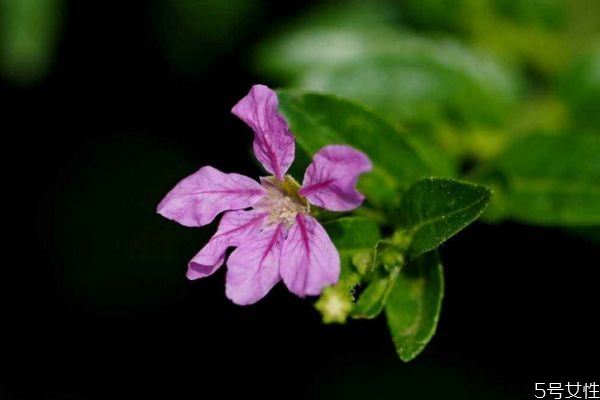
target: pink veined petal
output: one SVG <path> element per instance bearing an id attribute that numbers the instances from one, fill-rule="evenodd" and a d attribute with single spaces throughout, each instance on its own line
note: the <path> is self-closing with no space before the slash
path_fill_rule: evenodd
<path id="1" fill-rule="evenodd" d="M 349 146 L 343 145 L 330 145 L 322 148 L 314 155 L 313 160 L 306 170 L 302 187 L 298 193 L 307 198 L 309 202 L 323 208 L 333 211 L 347 211 L 359 207 L 365 197 L 356 190 L 356 184 L 359 176 L 363 173 L 372 170 L 372 165 L 368 157 L 363 153 Z"/>
<path id="2" fill-rule="evenodd" d="M 276 93 L 265 85 L 254 85 L 248 94 L 233 107 L 232 113 L 249 125 L 255 132 L 253 147 L 256 156 L 266 170 L 276 176 L 279 180 L 283 180 L 285 174 L 293 161 L 295 153 L 295 141 L 284 118 L 278 113 L 278 101 Z"/>
<path id="3" fill-rule="evenodd" d="M 295 223 L 291 228 L 284 242 L 281 256 L 282 262 L 280 270 L 282 279 L 290 291 L 302 297 L 306 295 L 319 295 L 324 287 L 334 284 L 338 281 L 340 273 L 340 261 L 338 252 L 325 230 L 316 219 L 304 214 L 297 214 Z"/>
<path id="4" fill-rule="evenodd" d="M 208 276 L 215 272 L 223 263 L 225 258 L 225 253 L 228 247 L 233 246 L 238 246 L 245 242 L 250 240 L 259 233 L 267 217 L 267 214 L 254 211 L 250 211 L 238 210 L 225 213 L 219 224 L 217 231 L 205 246 L 194 257 L 188 264 L 187 278 L 192 280 Z"/>
<path id="5" fill-rule="evenodd" d="M 233 173 L 227 174 L 207 165 L 179 182 L 165 197 L 157 207 L 157 212 L 167 218 L 176 221 L 184 226 L 197 227 L 209 224 L 220 212 L 248 208 L 256 203 L 266 194 L 266 190 L 256 181 L 243 175 Z"/>
<path id="6" fill-rule="evenodd" d="M 283 224 L 278 225 L 264 230 L 252 237 L 252 240 L 242 243 L 237 249 L 232 252 L 227 261 L 226 290 L 226 296 L 235 303 L 241 305 L 253 304 L 264 297 L 280 280 L 279 270 L 282 245 L 285 237 L 285 228 Z"/>

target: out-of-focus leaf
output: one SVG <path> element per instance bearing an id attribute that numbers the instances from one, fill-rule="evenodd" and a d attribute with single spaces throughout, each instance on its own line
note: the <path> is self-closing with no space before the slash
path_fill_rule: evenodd
<path id="1" fill-rule="evenodd" d="M 559 29 L 563 26 L 566 16 L 566 0 L 494 0 L 490 2 L 495 7 L 495 11 L 499 14 L 516 22 L 524 24 L 548 28 L 549 29 Z"/>
<path id="2" fill-rule="evenodd" d="M 468 7 L 472 2 L 468 0 L 403 0 L 401 5 L 402 15 L 402 22 L 416 29 L 438 31 L 462 31 L 464 23 L 463 15 L 467 14 Z"/>
<path id="3" fill-rule="evenodd" d="M 495 54 L 502 59 L 525 66 L 542 76 L 554 76 L 566 67 L 567 61 L 572 54 L 572 50 L 569 46 L 564 34 L 547 30 L 538 27 L 518 24 L 494 19 L 484 19 L 477 22 L 474 35 L 474 39 L 478 46 L 482 47 Z"/>
<path id="4" fill-rule="evenodd" d="M 389 1 L 368 0 L 370 1 L 350 1 L 342 6 L 336 3 L 317 6 L 293 22 L 283 25 L 276 35 L 261 43 L 256 50 L 256 57 L 257 68 L 260 72 L 284 81 L 289 82 L 305 71 L 316 66 L 324 66 L 342 64 L 354 59 L 367 51 L 386 52 L 394 42 L 386 39 L 392 39 L 396 32 L 392 25 L 399 8 Z"/>
<path id="5" fill-rule="evenodd" d="M 435 32 L 445 31 L 457 34 L 513 64 L 535 71 L 544 75 L 554 75 L 565 66 L 572 49 L 568 42 L 566 32 L 569 25 L 582 26 L 581 21 L 569 21 L 576 14 L 581 14 L 581 8 L 581 0 L 443 0 L 404 0 L 400 6 L 403 11 L 402 22 L 413 28 Z"/>
<path id="6" fill-rule="evenodd" d="M 498 204 L 493 207 L 502 209 L 505 217 L 511 217 L 524 222 L 543 225 L 568 226 L 591 226 L 600 225 L 600 136 L 590 135 L 564 134 L 555 136 L 539 135 L 525 137 L 511 144 L 495 162 L 495 168 L 500 172 Z"/>
<path id="7" fill-rule="evenodd" d="M 486 49 L 501 58 L 526 70 L 535 71 L 536 75 L 545 76 L 553 76 L 563 68 L 572 53 L 572 49 L 568 42 L 566 33 L 569 17 L 573 14 L 567 6 L 570 1 L 560 0 L 539 1 L 535 0 L 483 0 L 462 2 L 464 6 L 460 11 L 463 31 L 467 33 L 469 39 L 479 47 Z"/>
<path id="8" fill-rule="evenodd" d="M 483 186 L 449 179 L 435 178 L 427 178 L 417 182 L 410 187 L 403 196 L 400 211 L 400 222 L 407 235 L 412 238 L 409 250 L 410 257 L 416 257 L 435 248 L 479 217 L 486 207 L 490 200 L 491 194 L 490 190 Z"/>
<path id="9" fill-rule="evenodd" d="M 589 54 L 576 61 L 568 72 L 563 78 L 561 82 L 561 92 L 563 96 L 568 102 L 571 113 L 574 126 L 576 130 L 586 130 L 591 133 L 600 134 L 600 96 L 600 46 Z"/>
<path id="10" fill-rule="evenodd" d="M 473 19 L 502 19 L 507 22 L 529 26 L 543 27 L 548 29 L 560 27 L 564 23 L 565 15 L 565 0 L 479 0 L 475 1 L 465 0 L 403 0 L 401 4 L 402 14 L 402 21 L 410 26 L 421 30 L 438 31 L 446 31 L 458 33 L 465 33 L 471 25 Z"/>
<path id="11" fill-rule="evenodd" d="M 430 341 L 435 332 L 439 318 L 444 291 L 444 282 L 442 265 L 435 251 L 424 254 L 403 268 L 387 301 L 385 311 L 390 332 L 399 357 L 404 361 L 409 361 L 416 357 Z"/>
<path id="12" fill-rule="evenodd" d="M 454 42 L 437 42 L 404 34 L 397 34 L 390 38 L 372 38 L 378 43 L 387 43 L 391 48 L 377 51 L 368 48 L 363 54 L 355 53 L 353 59 L 330 65 L 317 64 L 305 70 L 296 82 L 299 87 L 333 93 L 367 104 L 395 123 L 424 123 L 450 117 L 464 122 L 477 121 L 487 123 L 497 123 L 503 120 L 516 103 L 517 95 L 516 81 L 509 71 L 498 64 L 490 57 L 470 50 Z"/>
<path id="13" fill-rule="evenodd" d="M 391 203 L 397 198 L 397 191 L 422 177 L 432 175 L 449 175 L 449 172 L 437 164 L 429 164 L 433 157 L 420 152 L 428 152 L 427 148 L 415 145 L 408 134 L 399 132 L 385 121 L 357 104 L 325 94 L 281 91 L 279 95 L 280 110 L 288 121 L 291 130 L 294 134 L 300 147 L 311 155 L 327 144 L 347 144 L 365 152 L 374 164 L 373 172 L 364 175 L 360 181 L 360 187 L 370 201 L 378 203 L 384 202 Z"/>
<path id="14" fill-rule="evenodd" d="M 505 67 L 497 63 L 489 56 L 467 48 L 454 41 L 427 39 L 402 31 L 387 18 L 377 13 L 364 11 L 365 16 L 360 13 L 347 13 L 342 17 L 327 13 L 323 15 L 316 14 L 261 45 L 257 55 L 260 72 L 285 81 L 286 85 L 334 93 L 371 106 L 393 123 L 426 122 L 441 118 L 458 118 L 465 121 L 497 122 L 503 120 L 515 104 L 518 92 L 518 84 L 513 73 Z"/>
<path id="15" fill-rule="evenodd" d="M 53 62 L 56 44 L 59 34 L 64 4 L 62 0 L 5 0 L 0 3 L 0 73 L 8 80 L 21 84 L 33 84 L 44 78 Z"/>

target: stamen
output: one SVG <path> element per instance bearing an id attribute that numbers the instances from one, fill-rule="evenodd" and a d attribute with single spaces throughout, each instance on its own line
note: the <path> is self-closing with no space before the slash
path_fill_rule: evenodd
<path id="1" fill-rule="evenodd" d="M 263 210 L 269 214 L 269 222 L 273 224 L 284 223 L 288 228 L 294 224 L 297 213 L 309 213 L 310 211 L 307 201 L 296 193 L 299 188 L 299 184 L 292 178 L 287 175 L 285 180 L 281 182 L 271 177 L 262 179 L 262 184 L 268 191 L 268 193 L 259 204 L 255 205 L 255 209 Z"/>

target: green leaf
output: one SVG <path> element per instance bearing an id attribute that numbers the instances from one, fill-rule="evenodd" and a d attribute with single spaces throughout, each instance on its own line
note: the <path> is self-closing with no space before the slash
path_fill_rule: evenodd
<path id="1" fill-rule="evenodd" d="M 443 267 L 435 251 L 423 255 L 408 265 L 402 270 L 388 299 L 385 309 L 388 325 L 397 352 L 402 361 L 409 361 L 415 358 L 424 348 L 434 335 L 439 318 L 444 291 Z"/>
<path id="2" fill-rule="evenodd" d="M 373 221 L 363 217 L 344 217 L 334 220 L 322 223 L 340 254 L 342 273 L 342 279 L 357 271 L 353 266 L 353 259 L 358 255 L 371 252 L 373 248 L 380 239 L 380 234 L 378 225 Z"/>
<path id="3" fill-rule="evenodd" d="M 380 239 L 380 235 L 378 225 L 374 222 L 366 217 L 350 216 L 346 216 L 322 223 L 339 252 L 340 251 L 348 251 L 352 252 L 366 248 L 371 248 Z"/>
<path id="4" fill-rule="evenodd" d="M 600 137 L 593 135 L 571 134 L 552 136 L 536 135 L 523 138 L 511 144 L 495 162 L 495 168 L 502 174 L 498 185 L 501 202 L 494 205 L 496 210 L 501 209 L 504 217 L 511 217 L 520 221 L 534 224 L 573 227 L 596 226 L 600 224 Z"/>
<path id="5" fill-rule="evenodd" d="M 370 254 L 366 287 L 360 295 L 353 309 L 352 316 L 354 318 L 372 319 L 378 316 L 382 312 L 388 297 L 394 286 L 399 273 L 405 263 L 404 253 L 405 249 L 397 246 L 393 239 L 384 239 L 377 242 Z"/>
<path id="6" fill-rule="evenodd" d="M 352 311 L 352 317 L 357 318 L 372 319 L 378 316 L 383 310 L 388 298 L 394 287 L 402 267 L 401 264 L 391 267 L 390 272 L 380 271 L 372 278 L 366 288 L 361 294 Z"/>
<path id="7" fill-rule="evenodd" d="M 409 250 L 409 256 L 416 257 L 435 248 L 479 217 L 486 207 L 491 197 L 491 191 L 483 186 L 450 179 L 436 178 L 428 178 L 419 181 L 412 185 L 403 196 L 400 211 L 400 222 L 407 235 L 412 238 Z"/>
<path id="8" fill-rule="evenodd" d="M 360 187 L 370 201 L 377 203 L 390 203 L 396 199 L 397 192 L 419 178 L 433 174 L 445 175 L 449 172 L 440 170 L 438 166 L 427 162 L 432 158 L 422 153 L 427 150 L 413 143 L 410 136 L 399 132 L 384 120 L 357 104 L 329 95 L 313 93 L 280 91 L 278 95 L 280 109 L 287 120 L 299 146 L 311 155 L 327 144 L 347 144 L 365 152 L 373 162 L 374 168 L 372 172 L 363 176 L 360 182 Z"/>

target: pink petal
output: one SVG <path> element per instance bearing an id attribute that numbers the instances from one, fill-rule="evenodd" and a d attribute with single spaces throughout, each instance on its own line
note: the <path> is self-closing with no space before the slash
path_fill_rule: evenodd
<path id="1" fill-rule="evenodd" d="M 275 227 L 261 231 L 249 241 L 242 243 L 236 250 L 232 252 L 227 261 L 226 290 L 226 296 L 235 303 L 241 305 L 253 304 L 264 297 L 281 279 L 279 274 L 281 250 L 285 235 L 284 225 L 280 224 Z"/>
<path id="2" fill-rule="evenodd" d="M 210 240 L 188 264 L 187 278 L 191 280 L 205 277 L 211 275 L 223 264 L 227 248 L 231 246 L 238 246 L 247 241 L 259 233 L 268 214 L 253 211 L 232 211 L 225 213 L 219 224 L 217 231 Z"/>
<path id="3" fill-rule="evenodd" d="M 281 277 L 290 291 L 302 297 L 306 295 L 318 295 L 324 287 L 334 284 L 338 281 L 340 272 L 340 261 L 338 252 L 323 227 L 312 217 L 299 213 L 296 217 L 296 223 L 292 226 L 284 243 L 282 251 Z"/>
<path id="4" fill-rule="evenodd" d="M 185 226 L 196 227 L 208 224 L 220 213 L 224 211 L 248 208 L 256 203 L 266 194 L 266 190 L 257 182 L 252 179 L 242 175 L 233 173 L 227 174 L 207 165 L 179 182 L 166 196 L 157 207 L 157 212 L 167 218 L 176 221 Z"/>
<path id="5" fill-rule="evenodd" d="M 256 157 L 262 164 L 267 171 L 275 175 L 279 180 L 283 180 L 285 174 L 293 161 L 295 152 L 295 139 L 289 131 L 286 121 L 278 112 L 278 101 L 276 93 L 264 85 L 254 85 L 248 94 L 233 107 L 232 113 L 241 119 L 253 129 L 255 133 L 253 146 Z"/>
<path id="6" fill-rule="evenodd" d="M 349 146 L 343 145 L 330 145 L 322 148 L 314 155 L 313 160 L 306 170 L 302 187 L 298 193 L 306 198 L 313 204 L 332 211 L 348 211 L 360 206 L 365 197 L 356 190 L 356 185 L 359 175 L 372 169 L 372 164 L 365 154 Z"/>

